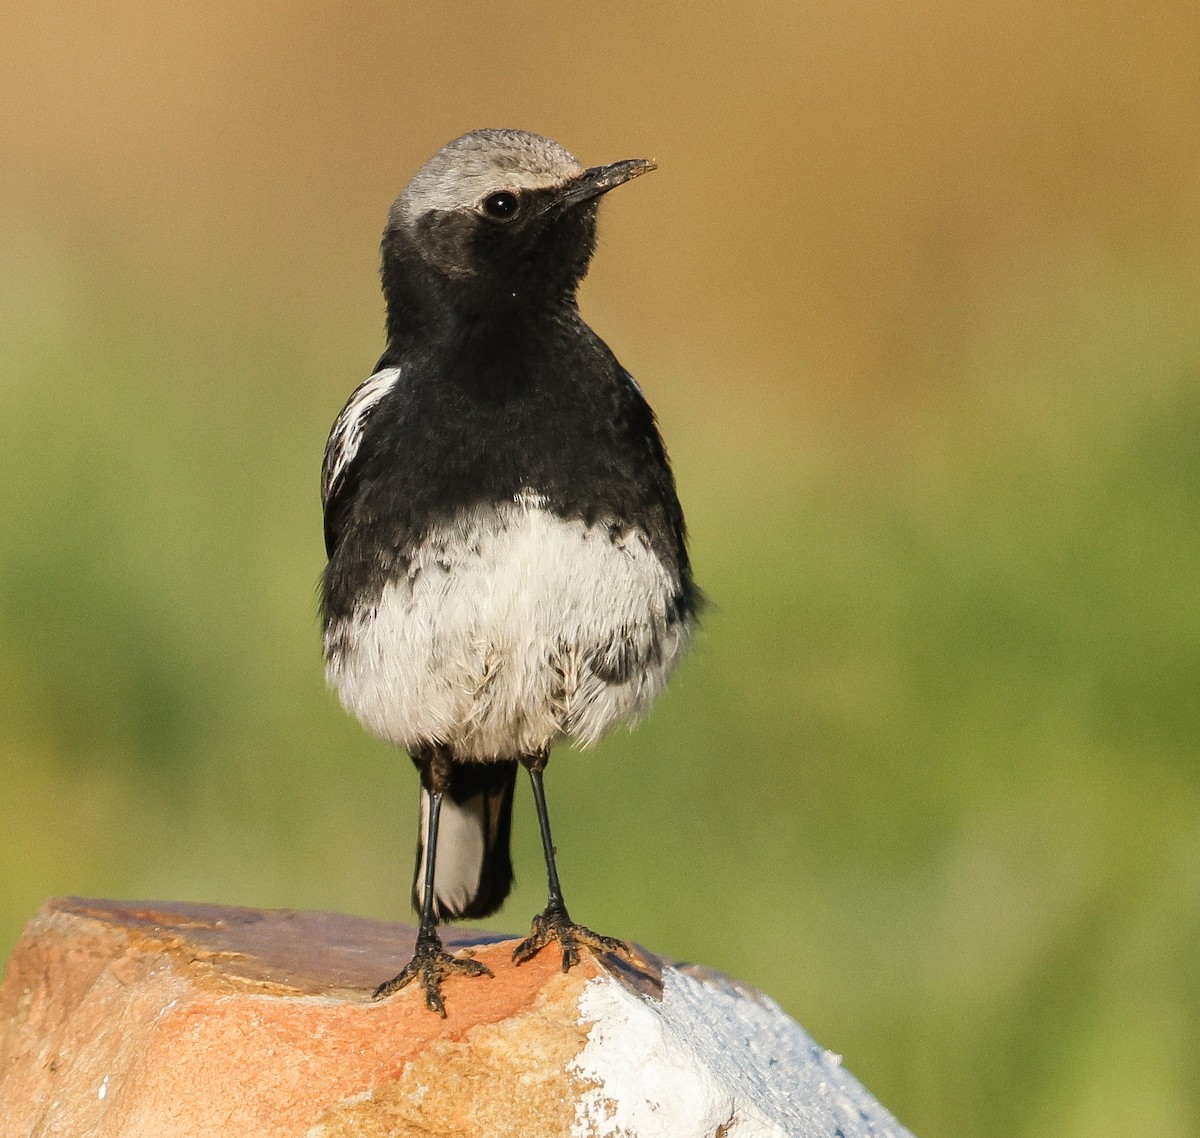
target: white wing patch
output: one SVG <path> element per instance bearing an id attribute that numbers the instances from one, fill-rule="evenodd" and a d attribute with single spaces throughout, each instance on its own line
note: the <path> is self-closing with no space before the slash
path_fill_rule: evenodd
<path id="1" fill-rule="evenodd" d="M 327 443 L 322 469 L 322 503 L 327 504 L 342 477 L 354 459 L 361 442 L 365 422 L 379 401 L 392 389 L 400 375 L 400 368 L 386 368 L 372 375 L 354 391 L 334 423 Z"/>

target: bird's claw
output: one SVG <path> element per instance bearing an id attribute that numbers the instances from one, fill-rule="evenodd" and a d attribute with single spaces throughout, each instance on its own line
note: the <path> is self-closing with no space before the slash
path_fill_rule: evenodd
<path id="1" fill-rule="evenodd" d="M 551 906 L 533 919 L 530 935 L 514 948 L 511 959 L 518 965 L 527 962 L 552 940 L 556 940 L 562 948 L 562 971 L 566 972 L 580 961 L 580 950 L 585 947 L 594 954 L 613 953 L 632 954 L 629 945 L 619 939 L 598 934 L 572 921 L 564 909 Z"/>
<path id="2" fill-rule="evenodd" d="M 375 989 L 371 998 L 377 1000 L 384 999 L 403 988 L 415 979 L 420 979 L 427 1007 L 443 1018 L 447 1015 L 440 989 L 442 981 L 450 976 L 493 976 L 491 970 L 480 962 L 472 959 L 469 949 L 456 956 L 445 951 L 439 938 L 435 935 L 431 937 L 419 936 L 414 956 L 401 972 Z"/>

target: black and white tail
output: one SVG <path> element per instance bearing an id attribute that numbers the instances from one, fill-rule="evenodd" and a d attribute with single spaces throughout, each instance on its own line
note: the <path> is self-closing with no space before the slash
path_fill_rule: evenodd
<path id="1" fill-rule="evenodd" d="M 512 805 L 517 769 L 517 761 L 494 761 L 477 763 L 450 763 L 450 785 L 441 802 L 435 869 L 433 908 L 437 921 L 461 918 L 483 918 L 495 912 L 510 892 L 513 882 L 510 843 Z M 430 803 L 429 792 L 423 789 L 421 793 L 419 833 L 413 891 L 413 908 L 421 911 L 426 860 L 426 837 Z"/>

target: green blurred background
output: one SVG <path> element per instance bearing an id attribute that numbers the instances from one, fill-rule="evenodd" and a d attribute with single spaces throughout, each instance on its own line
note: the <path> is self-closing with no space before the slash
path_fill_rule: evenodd
<path id="1" fill-rule="evenodd" d="M 481 125 L 517 125 L 552 135 L 589 163 L 651 154 L 662 169 L 604 204 L 600 254 L 582 305 L 657 406 L 691 523 L 695 567 L 714 603 L 692 656 L 648 723 L 584 755 L 560 751 L 548 778 L 569 901 L 588 924 L 760 984 L 829 1047 L 921 1138 L 1200 1134 L 1200 120 L 1200 8 L 1185 2 L 841 3 L 498 5 L 298 4 L 0 5 L 0 749 L 0 955 L 47 894 L 68 893 L 329 908 L 406 920 L 417 788 L 407 760 L 369 739 L 324 691 L 313 592 L 322 563 L 317 475 L 328 425 L 382 348 L 376 242 L 390 201 L 421 162 L 453 135 Z M 523 787 L 517 817 L 518 891 L 494 926 L 520 933 L 545 896 L 532 811 Z"/>

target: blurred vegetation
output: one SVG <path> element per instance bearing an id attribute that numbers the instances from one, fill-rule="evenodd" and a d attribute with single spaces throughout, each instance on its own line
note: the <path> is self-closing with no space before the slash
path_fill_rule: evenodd
<path id="1" fill-rule="evenodd" d="M 1200 580 L 1200 173 L 1191 9 L 1052 6 L 714 10 L 708 22 L 631 8 L 585 29 L 585 16 L 532 7 L 511 26 L 483 5 L 414 35 L 415 12 L 370 3 L 297 21 L 226 4 L 145 18 L 131 6 L 71 18 L 11 10 L 0 97 L 31 112 L 0 125 L 7 166 L 0 209 L 0 951 L 49 893 L 73 893 L 338 909 L 406 919 L 417 794 L 408 761 L 367 738 L 323 690 L 313 591 L 322 563 L 316 477 L 327 426 L 380 347 L 374 243 L 390 198 L 421 160 L 458 131 L 487 123 L 543 129 L 591 161 L 655 152 L 663 169 L 606 204 L 600 258 L 583 305 L 659 409 L 691 525 L 697 575 L 715 602 L 693 655 L 649 721 L 585 754 L 558 753 L 548 779 L 568 899 L 592 926 L 737 974 L 771 993 L 921 1137 L 1200 1133 Z M 533 814 L 526 794 L 517 804 L 518 891 L 494 926 L 518 932 L 544 899 Z M 394 51 L 395 85 L 367 84 Z"/>

